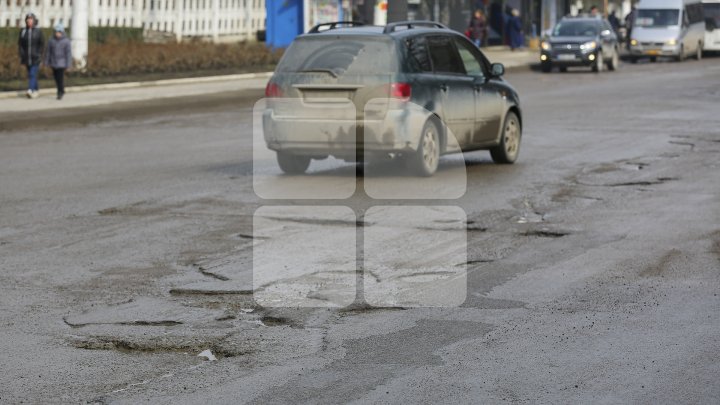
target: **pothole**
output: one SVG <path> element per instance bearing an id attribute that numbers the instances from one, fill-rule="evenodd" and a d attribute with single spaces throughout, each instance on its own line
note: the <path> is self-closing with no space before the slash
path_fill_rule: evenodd
<path id="1" fill-rule="evenodd" d="M 557 230 L 539 229 L 541 230 L 530 230 L 523 233 L 523 236 L 535 237 L 550 238 L 559 238 L 570 235 L 570 232 Z"/>
<path id="2" fill-rule="evenodd" d="M 644 180 L 623 182 L 615 183 L 605 184 L 605 186 L 610 187 L 638 186 L 646 186 L 657 185 L 665 183 L 671 181 L 676 181 L 680 179 L 676 177 L 659 177 L 654 180 Z"/>
<path id="3" fill-rule="evenodd" d="M 688 146 L 691 151 L 694 150 L 695 146 L 695 144 L 691 142 L 681 141 L 668 141 L 668 143 L 675 145 L 684 146 Z"/>
<path id="4" fill-rule="evenodd" d="M 273 316 L 265 315 L 260 320 L 262 324 L 269 327 L 282 326 L 299 327 L 299 325 L 291 319 L 285 317 Z"/>

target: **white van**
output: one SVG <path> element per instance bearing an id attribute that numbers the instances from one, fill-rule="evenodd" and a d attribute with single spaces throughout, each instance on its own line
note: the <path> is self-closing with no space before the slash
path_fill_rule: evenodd
<path id="1" fill-rule="evenodd" d="M 699 60 L 702 56 L 703 45 L 705 38 L 705 24 L 702 3 L 698 0 L 640 0 L 636 7 L 630 42 L 630 56 L 632 63 L 642 57 L 649 57 L 652 61 L 661 56 L 671 56 L 681 62 L 687 55 L 693 55 Z"/>
<path id="2" fill-rule="evenodd" d="M 706 51 L 720 51 L 720 0 L 702 0 L 706 27 L 704 43 L 703 49 Z"/>

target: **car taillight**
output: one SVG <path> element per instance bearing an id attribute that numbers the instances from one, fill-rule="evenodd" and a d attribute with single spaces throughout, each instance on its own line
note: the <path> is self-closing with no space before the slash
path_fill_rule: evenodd
<path id="1" fill-rule="evenodd" d="M 411 96 L 411 85 L 407 83 L 392 83 L 390 87 L 390 97 L 403 100 L 409 100 Z"/>
<path id="2" fill-rule="evenodd" d="M 276 83 L 270 82 L 269 82 L 266 87 L 265 92 L 265 96 L 268 97 L 273 98 L 278 97 L 282 97 L 282 91 L 280 87 Z"/>

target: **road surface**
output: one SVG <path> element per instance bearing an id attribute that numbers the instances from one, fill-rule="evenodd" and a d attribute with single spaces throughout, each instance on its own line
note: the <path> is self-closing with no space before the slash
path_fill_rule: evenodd
<path id="1" fill-rule="evenodd" d="M 350 198 L 301 200 L 260 199 L 253 191 L 252 109 L 262 90 L 238 91 L 125 111 L 88 110 L 71 120 L 28 119 L 28 130 L 15 120 L 0 137 L 0 402 L 232 403 L 443 402 L 565 402 L 717 403 L 720 399 L 720 119 L 720 59 L 680 63 L 624 64 L 618 72 L 546 74 L 530 71 L 508 72 L 507 78 L 519 91 L 524 110 L 524 139 L 516 165 L 493 165 L 487 152 L 468 153 L 466 178 L 459 157 L 444 157 L 434 184 L 441 194 L 394 201 L 369 198 L 362 190 L 390 193 L 417 182 L 393 171 L 378 173 L 368 166 L 364 178 L 355 178 L 356 166 L 331 162 L 312 163 L 310 176 L 279 178 L 272 163 L 258 163 L 254 170 L 265 179 L 282 181 L 280 190 L 333 192 L 348 186 Z M 372 225 L 364 215 L 377 206 L 460 206 L 467 247 L 462 268 L 463 301 L 431 308 L 396 305 L 373 307 L 357 301 L 345 309 L 260 307 L 252 297 L 253 246 L 283 246 L 291 234 L 304 244 L 303 228 L 325 242 L 369 241 Z M 334 222 L 311 221 L 304 217 L 276 217 L 265 235 L 253 229 L 253 215 L 260 210 L 296 212 L 276 206 L 301 204 L 335 213 L 329 206 L 345 206 Z M 412 216 L 417 232 L 404 232 L 409 248 L 422 233 L 424 216 Z M 390 248 L 374 247 L 376 254 L 392 256 L 398 240 Z M 370 289 L 368 280 L 360 276 L 345 281 Z M 313 300 L 317 302 L 343 301 L 347 295 Z M 279 251 L 277 260 L 301 253 Z M 216 361 L 197 356 L 209 349 Z M 428 220 L 428 227 L 450 222 Z"/>

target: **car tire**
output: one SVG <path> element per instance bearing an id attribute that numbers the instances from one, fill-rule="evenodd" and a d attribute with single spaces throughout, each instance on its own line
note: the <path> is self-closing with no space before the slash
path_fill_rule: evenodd
<path id="1" fill-rule="evenodd" d="M 680 62 L 684 61 L 685 57 L 684 46 L 681 45 L 680 51 L 678 56 L 676 57 L 676 61 L 679 62 Z"/>
<path id="2" fill-rule="evenodd" d="M 552 66 L 551 62 L 541 62 L 541 71 L 545 73 L 550 73 L 552 70 Z"/>
<path id="3" fill-rule="evenodd" d="M 408 157 L 407 162 L 410 169 L 417 175 L 425 177 L 432 176 L 437 170 L 439 164 L 440 152 L 441 148 L 440 127 L 435 119 L 428 119 L 421 132 L 418 148 L 415 153 Z"/>
<path id="4" fill-rule="evenodd" d="M 610 71 L 614 71 L 618 69 L 619 63 L 619 54 L 617 49 L 614 50 L 614 51 L 611 59 L 607 66 Z"/>
<path id="5" fill-rule="evenodd" d="M 277 154 L 277 161 L 280 168 L 284 173 L 289 174 L 301 174 L 305 172 L 309 166 L 311 161 L 311 158 L 307 156 L 299 156 L 288 152 L 278 151 Z"/>
<path id="6" fill-rule="evenodd" d="M 649 58 L 650 62 L 654 63 L 657 62 L 657 57 L 651 57 Z"/>
<path id="7" fill-rule="evenodd" d="M 629 59 L 630 63 L 635 64 L 637 64 L 638 60 L 638 58 L 636 57 L 630 57 Z"/>
<path id="8" fill-rule="evenodd" d="M 567 72 L 568 68 L 565 66 L 561 66 L 560 68 L 559 66 L 559 71 L 564 73 Z"/>
<path id="9" fill-rule="evenodd" d="M 592 71 L 598 73 L 602 72 L 604 65 L 604 59 L 602 55 L 602 50 L 598 50 L 596 54 L 596 58 L 592 67 Z"/>
<path id="10" fill-rule="evenodd" d="M 519 119 L 515 113 L 511 111 L 506 115 L 503 125 L 501 137 L 499 145 L 490 149 L 491 156 L 494 162 L 498 164 L 511 164 L 515 162 L 518 156 L 522 137 L 522 130 Z"/>

